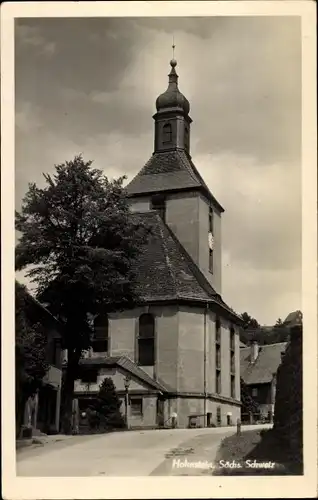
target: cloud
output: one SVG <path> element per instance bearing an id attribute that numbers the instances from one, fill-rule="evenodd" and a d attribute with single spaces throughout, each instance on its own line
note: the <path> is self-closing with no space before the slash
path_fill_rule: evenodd
<path id="1" fill-rule="evenodd" d="M 256 269 L 269 270 L 301 268 L 301 200 L 300 185 L 301 181 L 299 165 L 290 165 L 288 170 L 285 165 L 275 164 L 262 165 L 258 163 L 257 159 L 228 153 L 221 155 L 200 155 L 193 157 L 197 167 L 213 193 L 225 209 L 223 216 L 223 239 L 224 247 L 231 257 L 242 264 L 247 264 Z"/>
<path id="2" fill-rule="evenodd" d="M 22 102 L 16 102 L 15 124 L 18 131 L 29 134 L 37 130 L 42 126 L 43 122 L 40 116 L 40 108 L 28 101 Z"/>
<path id="3" fill-rule="evenodd" d="M 41 55 L 52 56 L 56 52 L 57 44 L 55 41 L 48 41 L 41 33 L 40 28 L 17 23 L 16 26 L 16 40 L 19 50 L 23 47 L 32 47 L 37 49 L 37 53 Z"/>
<path id="4" fill-rule="evenodd" d="M 191 127 L 191 153 L 196 166 L 216 197 L 225 208 L 223 216 L 223 292 L 225 300 L 238 311 L 246 310 L 260 321 L 269 323 L 293 309 L 300 308 L 301 232 L 301 80 L 300 22 L 298 18 L 277 17 L 215 18 L 52 19 L 31 19 L 20 21 L 17 32 L 16 77 L 17 122 L 16 153 L 16 204 L 18 208 L 29 181 L 43 182 L 41 172 L 52 172 L 54 165 L 82 152 L 86 160 L 90 159 L 111 178 L 127 174 L 130 180 L 148 160 L 153 150 L 153 119 L 156 97 L 167 88 L 172 33 L 175 37 L 180 89 L 190 101 L 193 123 Z M 47 48 L 49 57 L 43 57 L 43 45 L 54 43 L 54 49 Z"/>

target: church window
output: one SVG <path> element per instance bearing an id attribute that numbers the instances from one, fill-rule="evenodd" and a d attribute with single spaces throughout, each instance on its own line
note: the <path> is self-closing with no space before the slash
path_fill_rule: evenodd
<path id="1" fill-rule="evenodd" d="M 163 143 L 170 143 L 172 140 L 172 125 L 169 123 L 168 123 L 163 126 Z"/>
<path id="2" fill-rule="evenodd" d="M 109 349 L 109 322 L 108 317 L 105 313 L 104 315 L 100 315 L 95 319 L 94 324 L 94 330 L 92 344 L 92 348 L 94 352 L 104 352 L 108 353 Z"/>
<path id="3" fill-rule="evenodd" d="M 221 416 L 221 408 L 219 407 L 217 407 L 217 425 L 220 426 L 221 426 L 221 422 L 222 424 L 221 419 L 222 421 Z"/>
<path id="4" fill-rule="evenodd" d="M 143 402 L 142 398 L 138 398 L 132 397 L 130 399 L 130 410 L 131 416 L 140 417 L 142 417 L 143 413 Z"/>
<path id="5" fill-rule="evenodd" d="M 154 195 L 151 200 L 151 209 L 154 210 L 158 211 L 159 214 L 163 221 L 165 221 L 166 211 L 166 201 L 164 196 L 162 195 Z"/>
<path id="6" fill-rule="evenodd" d="M 235 371 L 235 355 L 234 351 L 231 351 L 231 371 L 234 375 Z"/>
<path id="7" fill-rule="evenodd" d="M 188 152 L 189 148 L 189 131 L 187 126 L 185 126 L 184 133 L 184 142 L 185 148 Z"/>
<path id="8" fill-rule="evenodd" d="M 235 376 L 233 375 L 231 375 L 231 397 L 234 398 L 235 398 Z"/>
<path id="9" fill-rule="evenodd" d="M 154 366 L 155 362 L 155 317 L 151 314 L 142 314 L 139 319 L 138 351 L 138 364 L 141 366 Z"/>
<path id="10" fill-rule="evenodd" d="M 216 368 L 219 369 L 221 368 L 221 352 L 220 345 L 218 344 L 216 344 Z"/>
<path id="11" fill-rule="evenodd" d="M 235 351 L 235 331 L 234 327 L 231 327 L 230 330 L 230 349 L 233 351 Z"/>
<path id="12" fill-rule="evenodd" d="M 215 340 L 217 344 L 220 344 L 221 340 L 221 323 L 219 318 L 217 318 L 215 324 L 215 334 L 216 338 Z"/>
<path id="13" fill-rule="evenodd" d="M 213 209 L 210 205 L 209 210 L 209 231 L 213 236 L 214 232 L 214 214 Z"/>
<path id="14" fill-rule="evenodd" d="M 210 248 L 209 251 L 209 270 L 212 274 L 213 272 L 213 249 Z"/>
<path id="15" fill-rule="evenodd" d="M 216 372 L 216 392 L 217 394 L 221 394 L 221 370 L 217 369 Z"/>

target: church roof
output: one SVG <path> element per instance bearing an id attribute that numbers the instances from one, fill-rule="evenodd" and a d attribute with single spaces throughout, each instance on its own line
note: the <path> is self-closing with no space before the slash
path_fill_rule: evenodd
<path id="1" fill-rule="evenodd" d="M 174 58 L 170 61 L 171 69 L 169 75 L 169 84 L 167 90 L 157 98 L 156 103 L 157 112 L 164 111 L 167 109 L 176 108 L 182 110 L 187 116 L 190 110 L 190 106 L 189 102 L 185 96 L 181 93 L 178 87 L 178 76 L 175 69 L 177 62 Z"/>
<path id="2" fill-rule="evenodd" d="M 144 249 L 134 264 L 137 276 L 136 291 L 144 302 L 172 301 L 194 301 L 217 304 L 223 309 L 227 310 L 231 315 L 236 317 L 235 313 L 230 309 L 216 292 L 171 230 L 162 220 L 158 213 L 154 211 L 140 213 L 133 213 L 133 217 L 140 218 L 151 227 L 151 233 Z"/>
<path id="3" fill-rule="evenodd" d="M 203 191 L 206 195 L 221 212 L 225 210 L 215 199 L 204 181 L 200 175 L 188 154 L 183 150 L 176 150 L 171 151 L 155 152 L 149 160 L 140 171 L 126 187 L 127 192 L 130 197 L 134 196 L 154 193 L 166 191 L 178 191 L 196 189 Z"/>

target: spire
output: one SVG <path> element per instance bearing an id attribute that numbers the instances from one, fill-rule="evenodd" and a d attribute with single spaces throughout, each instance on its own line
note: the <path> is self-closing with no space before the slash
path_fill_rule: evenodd
<path id="1" fill-rule="evenodd" d="M 170 62 L 171 69 L 169 74 L 168 87 L 166 91 L 158 97 L 156 103 L 156 107 L 158 112 L 163 111 L 168 108 L 177 108 L 183 111 L 187 116 L 190 109 L 189 101 L 185 97 L 180 91 L 178 87 L 178 75 L 176 71 L 177 62 L 173 57 Z M 175 46 L 173 42 L 172 48 L 174 56 L 174 50 Z"/>
<path id="2" fill-rule="evenodd" d="M 178 91 L 178 76 L 176 72 L 175 68 L 177 65 L 177 61 L 174 59 L 173 58 L 170 62 L 171 69 L 169 75 L 169 85 L 168 89 L 170 87 L 177 91 Z M 174 85 L 171 86 L 173 83 Z"/>

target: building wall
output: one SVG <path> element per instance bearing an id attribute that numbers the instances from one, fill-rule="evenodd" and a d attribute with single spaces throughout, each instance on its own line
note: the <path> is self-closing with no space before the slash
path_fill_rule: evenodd
<path id="1" fill-rule="evenodd" d="M 136 344 L 136 340 L 138 324 L 138 320 L 141 314 L 145 312 L 145 308 L 137 308 L 133 310 L 109 314 L 109 325 L 110 347 L 110 355 L 114 356 L 127 355 L 132 361 L 137 361 Z"/>
<path id="2" fill-rule="evenodd" d="M 226 397 L 231 397 L 230 369 L 230 338 L 229 323 L 221 319 L 221 394 Z"/>
<path id="3" fill-rule="evenodd" d="M 200 415 L 197 419 L 197 423 L 203 428 L 206 424 L 206 419 L 203 417 L 205 405 L 206 408 L 206 413 L 212 413 L 211 422 L 216 426 L 218 426 L 217 419 L 217 408 L 221 408 L 221 426 L 228 426 L 227 416 L 230 412 L 231 425 L 235 425 L 240 416 L 240 407 L 238 406 L 225 403 L 220 403 L 208 398 L 206 401 L 206 405 L 204 404 L 204 398 L 177 398 L 176 404 L 178 419 L 178 427 L 185 428 L 189 426 L 189 416 L 194 415 Z"/>
<path id="4" fill-rule="evenodd" d="M 199 193 L 191 192 L 170 195 L 167 197 L 166 206 L 166 222 L 195 262 L 199 265 Z"/>
<path id="5" fill-rule="evenodd" d="M 177 390 L 189 392 L 204 392 L 204 313 L 202 308 L 179 307 L 179 329 L 178 352 L 178 367 Z"/>
<path id="6" fill-rule="evenodd" d="M 199 195 L 198 201 L 199 207 L 199 259 L 198 259 L 200 268 L 208 280 L 217 292 L 217 293 L 221 294 L 221 222 L 221 215 L 213 206 L 213 236 L 214 240 L 213 261 L 213 273 L 210 272 L 209 267 L 209 247 L 208 243 L 209 223 L 209 203 L 203 195 Z"/>
<path id="7" fill-rule="evenodd" d="M 240 379 L 241 381 L 240 372 L 240 328 L 235 325 L 233 325 L 235 330 L 235 398 L 236 400 L 241 401 L 241 392 Z"/>
<path id="8" fill-rule="evenodd" d="M 155 368 L 155 374 L 158 381 L 168 385 L 169 387 L 176 388 L 177 384 L 178 359 L 179 355 L 178 351 L 179 323 L 178 306 L 167 306 L 159 308 L 158 307 L 150 309 L 156 316 L 157 335 L 156 340 L 156 351 L 157 365 Z"/>
<path id="9" fill-rule="evenodd" d="M 100 386 L 104 379 L 108 377 L 112 379 L 117 391 L 125 391 L 124 379 L 126 375 L 123 370 L 117 368 L 101 367 L 99 369 L 96 367 L 98 370 L 97 381 L 94 383 L 86 383 L 79 379 L 75 380 L 74 391 L 78 396 L 81 393 L 87 393 L 89 392 L 93 394 L 98 392 Z M 142 383 L 137 379 L 132 378 L 130 382 L 129 391 L 145 391 L 149 387 Z"/>
<path id="10" fill-rule="evenodd" d="M 171 194 L 166 197 L 166 222 L 195 262 L 199 267 L 205 276 L 218 293 L 221 294 L 221 277 L 222 267 L 221 252 L 221 214 L 214 206 L 213 228 L 214 226 L 213 274 L 209 269 L 209 246 L 208 242 L 209 224 L 209 203 L 205 197 L 201 194 L 196 192 L 181 193 Z M 132 211 L 144 212 L 150 210 L 150 196 L 142 196 L 130 200 L 130 203 Z"/>
<path id="11" fill-rule="evenodd" d="M 139 427 L 152 427 L 156 426 L 157 420 L 157 397 L 153 396 L 143 396 L 143 412 L 142 416 L 136 416 L 129 414 L 129 424 L 130 428 Z M 124 408 L 124 405 L 121 406 Z"/>
<path id="12" fill-rule="evenodd" d="M 185 393 L 197 394 L 196 398 L 187 399 L 176 396 L 176 400 L 169 400 L 165 407 L 165 421 L 169 417 L 170 411 L 176 411 L 178 415 L 182 413 L 181 427 L 187 426 L 186 420 L 191 412 L 204 413 L 204 394 L 216 394 L 215 367 L 215 328 L 216 314 L 202 307 L 176 306 L 162 306 L 140 307 L 133 310 L 110 315 L 109 327 L 110 345 L 110 352 L 111 356 L 126 355 L 137 363 L 137 340 L 139 316 L 146 312 L 154 314 L 156 325 L 156 362 L 155 367 L 141 367 L 151 376 L 178 393 Z M 230 323 L 223 319 L 221 327 L 221 396 L 231 397 L 230 368 Z M 107 376 L 112 376 L 116 387 L 120 391 L 124 390 L 123 375 L 119 371 L 113 372 L 104 367 L 99 373 L 97 382 L 89 385 L 89 391 L 97 392 L 102 381 Z M 236 339 L 236 401 L 240 398 L 239 338 L 237 330 Z M 79 394 L 88 391 L 88 384 L 77 380 L 75 386 L 75 392 Z M 206 401 L 206 411 L 216 412 L 217 403 L 209 401 L 207 396 Z M 135 391 L 148 389 L 132 380 L 130 390 Z M 206 348 L 206 372 L 204 372 L 204 344 Z M 220 403 L 223 413 L 230 404 Z M 239 409 L 233 411 L 235 415 L 239 413 Z M 207 377 L 204 385 L 204 373 Z M 210 404 L 211 410 L 207 409 Z"/>
<path id="13" fill-rule="evenodd" d="M 128 200 L 131 210 L 134 212 L 146 212 L 150 210 L 150 197 L 148 196 L 140 196 L 142 197 L 130 198 Z"/>
<path id="14" fill-rule="evenodd" d="M 215 341 L 215 327 L 216 315 L 212 312 L 208 310 L 207 321 L 208 321 L 207 328 L 207 353 L 206 366 L 207 366 L 206 370 L 207 374 L 206 379 L 207 392 L 212 393 L 216 393 L 216 383 L 215 358 L 216 354 Z"/>

